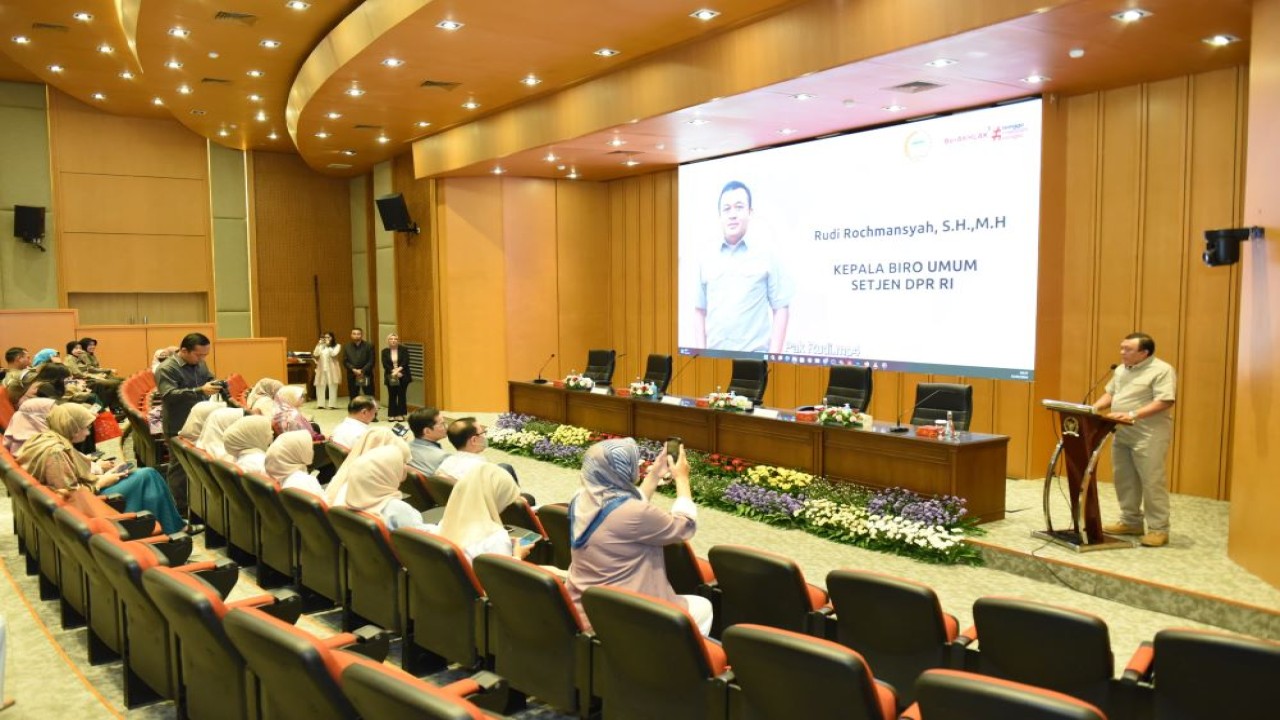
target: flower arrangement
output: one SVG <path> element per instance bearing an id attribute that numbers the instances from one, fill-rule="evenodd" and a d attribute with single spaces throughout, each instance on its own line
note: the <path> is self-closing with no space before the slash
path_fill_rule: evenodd
<path id="1" fill-rule="evenodd" d="M 752 408 L 752 403 L 748 397 L 736 395 L 732 391 L 728 393 L 719 392 L 708 394 L 708 406 L 714 409 L 733 411 L 745 411 Z"/>
<path id="2" fill-rule="evenodd" d="M 757 464 L 723 453 L 705 453 L 689 450 L 691 489 L 696 502 L 771 524 L 799 529 L 834 541 L 878 551 L 891 552 L 931 562 L 977 564 L 982 561 L 978 550 L 964 539 L 981 531 L 967 514 L 964 500 L 953 496 L 924 497 L 901 488 L 875 489 L 844 482 L 837 482 L 789 468 Z M 491 445 L 515 454 L 528 456 L 577 469 L 587 446 L 607 436 L 582 428 L 509 413 L 501 416 L 489 436 Z M 640 439 L 642 474 L 655 459 L 664 445 L 657 440 Z M 668 484 L 659 490 L 670 495 L 675 489 Z"/>
<path id="3" fill-rule="evenodd" d="M 820 409 L 818 415 L 818 423 L 825 425 L 851 427 L 864 425 L 870 420 L 870 416 L 852 409 L 848 404 L 841 406 L 825 406 Z"/>
<path id="4" fill-rule="evenodd" d="M 649 398 L 658 396 L 658 389 L 656 384 L 648 381 L 638 379 L 637 381 L 631 383 L 629 387 L 630 394 L 634 397 Z"/>
<path id="5" fill-rule="evenodd" d="M 590 378 L 580 374 L 574 369 L 570 374 L 566 376 L 563 382 L 565 387 L 572 390 L 591 390 L 595 385 L 594 381 Z"/>

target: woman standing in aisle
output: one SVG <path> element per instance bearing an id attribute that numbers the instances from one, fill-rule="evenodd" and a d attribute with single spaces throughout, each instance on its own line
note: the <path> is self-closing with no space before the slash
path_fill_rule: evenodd
<path id="1" fill-rule="evenodd" d="M 413 381 L 408 352 L 400 347 L 398 335 L 393 333 L 387 336 L 387 347 L 381 351 L 381 360 L 384 381 L 388 391 L 388 406 L 389 420 L 395 422 L 404 421 L 408 411 L 406 398 L 408 384 Z"/>
<path id="2" fill-rule="evenodd" d="M 337 400 L 338 386 L 342 376 L 340 357 L 342 348 L 331 331 L 327 331 L 320 338 L 313 352 L 315 367 L 314 381 L 318 409 L 338 409 Z"/>

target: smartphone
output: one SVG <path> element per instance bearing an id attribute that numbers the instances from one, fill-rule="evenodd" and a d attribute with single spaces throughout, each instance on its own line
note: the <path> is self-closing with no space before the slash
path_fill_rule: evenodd
<path id="1" fill-rule="evenodd" d="M 542 536 L 532 531 L 526 529 L 507 525 L 506 528 L 513 542 L 521 546 L 526 546 L 531 545 L 541 540 Z"/>
<path id="2" fill-rule="evenodd" d="M 100 404 L 95 404 L 90 406 L 89 410 L 95 415 L 99 414 L 103 408 Z"/>
<path id="3" fill-rule="evenodd" d="M 102 458 L 104 454 L 102 450 L 96 450 L 88 454 L 88 458 L 89 457 L 94 460 L 97 460 Z"/>
<path id="4" fill-rule="evenodd" d="M 405 425 L 398 423 L 391 428 L 393 433 L 397 436 L 402 438 L 408 435 L 410 429 Z"/>
<path id="5" fill-rule="evenodd" d="M 675 463 L 679 458 L 682 445 L 682 438 L 675 436 L 669 436 L 666 442 L 666 449 L 668 456 L 669 463 Z"/>
<path id="6" fill-rule="evenodd" d="M 135 464 L 126 462 L 115 466 L 109 469 L 109 473 L 116 474 L 126 475 L 129 473 L 135 468 Z"/>

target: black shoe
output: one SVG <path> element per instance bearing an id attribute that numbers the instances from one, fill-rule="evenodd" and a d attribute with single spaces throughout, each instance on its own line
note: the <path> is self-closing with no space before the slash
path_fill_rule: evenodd
<path id="1" fill-rule="evenodd" d="M 188 524 L 184 531 L 188 536 L 193 536 L 201 534 L 205 532 L 206 526 L 202 524 Z"/>

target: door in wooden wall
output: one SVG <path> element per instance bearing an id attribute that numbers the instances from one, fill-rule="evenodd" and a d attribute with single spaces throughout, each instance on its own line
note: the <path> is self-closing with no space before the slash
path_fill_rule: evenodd
<path id="1" fill-rule="evenodd" d="M 204 323 L 208 321 L 208 314 L 206 293 L 194 292 L 190 293 L 70 293 L 68 297 L 69 306 L 79 311 L 80 324 L 85 325 L 109 325 L 183 323 Z"/>

